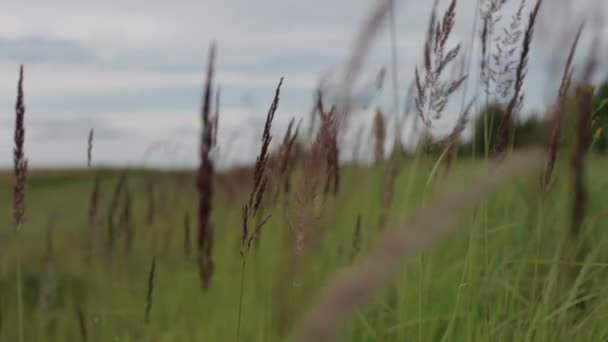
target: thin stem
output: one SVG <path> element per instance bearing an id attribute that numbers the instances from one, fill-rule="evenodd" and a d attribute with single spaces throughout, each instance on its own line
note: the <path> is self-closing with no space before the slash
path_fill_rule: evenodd
<path id="1" fill-rule="evenodd" d="M 18 335 L 18 342 L 24 342 L 23 333 L 23 315 L 22 292 L 22 281 L 21 248 L 21 239 L 20 234 L 18 234 L 17 249 L 17 258 L 16 265 L 17 269 L 16 272 L 17 294 L 17 301 Z"/>
<path id="2" fill-rule="evenodd" d="M 391 0 L 390 19 L 390 35 L 391 55 L 393 78 L 393 101 L 395 120 L 395 125 L 396 133 L 395 142 L 401 143 L 400 139 L 401 129 L 401 123 L 399 120 L 399 94 L 398 62 L 397 64 L 398 57 L 397 53 L 396 32 L 395 7 L 395 0 Z"/>
<path id="3" fill-rule="evenodd" d="M 237 329 L 237 334 L 236 341 L 238 342 L 240 338 L 240 333 L 241 321 L 243 301 L 244 285 L 245 272 L 246 264 L 246 260 L 244 257 L 242 261 L 241 278 L 240 285 L 239 304 L 238 308 Z"/>

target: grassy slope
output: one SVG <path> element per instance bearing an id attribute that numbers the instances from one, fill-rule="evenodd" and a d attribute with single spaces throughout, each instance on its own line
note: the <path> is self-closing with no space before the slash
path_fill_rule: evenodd
<path id="1" fill-rule="evenodd" d="M 165 175 L 136 172 L 129 176 L 129 187 L 134 193 L 135 246 L 132 256 L 126 257 L 120 237 L 112 265 L 108 266 L 98 257 L 90 268 L 83 263 L 84 235 L 92 174 L 52 172 L 33 175 L 28 189 L 27 218 L 24 234 L 23 273 L 26 341 L 80 340 L 76 307 L 82 308 L 87 318 L 87 329 L 92 341 L 234 341 L 240 276 L 240 260 L 237 248 L 240 235 L 240 204 L 245 202 L 246 192 L 231 194 L 219 185 L 212 216 L 216 232 L 215 250 L 216 272 L 210 292 L 201 296 L 194 260 L 185 260 L 183 248 L 183 213 L 191 212 L 193 244 L 195 240 L 195 198 L 188 174 Z M 449 241 L 405 264 L 398 280 L 366 311 L 360 312 L 344 333 L 345 339 L 366 341 L 439 340 L 457 341 L 564 340 L 607 340 L 608 326 L 604 325 L 608 311 L 607 237 L 608 220 L 606 160 L 594 159 L 589 174 L 590 206 L 586 239 L 588 253 L 581 269 L 558 261 L 562 249 L 574 246 L 565 233 L 569 220 L 569 190 L 566 182 L 558 183 L 550 197 L 541 205 L 536 194 L 537 179 L 521 179 L 491 198 L 463 221 L 463 230 Z M 380 168 L 350 168 L 345 171 L 341 195 L 315 208 L 319 224 L 327 231 L 323 243 L 311 251 L 309 258 L 296 266 L 290 263 L 284 248 L 285 234 L 301 210 L 297 206 L 269 208 L 273 215 L 263 234 L 259 250 L 252 250 L 246 269 L 242 341 L 265 341 L 280 340 L 275 331 L 287 331 L 332 271 L 350 263 L 352 233 L 358 212 L 362 215 L 362 249 L 359 257 L 363 257 L 378 230 Z M 0 197 L 6 202 L 0 254 L 0 341 L 16 341 L 16 299 L 14 235 L 10 233 L 9 205 L 12 191 L 9 177 L 1 176 Z M 431 165 L 423 162 L 417 169 L 405 168 L 397 180 L 391 218 L 420 206 L 432 191 L 424 188 Z M 145 225 L 146 197 L 145 184 L 151 178 L 162 185 L 158 217 L 152 226 Z M 143 325 L 147 274 L 153 254 L 158 257 L 151 323 Z M 102 182 L 102 203 L 107 206 L 117 174 L 105 171 Z M 45 234 L 50 216 L 56 217 L 53 227 L 53 258 L 45 256 Z M 464 162 L 455 166 L 454 179 L 464 180 L 475 166 Z M 46 309 L 39 304 L 40 293 L 48 293 Z M 568 178 L 565 169 L 559 171 L 561 179 Z M 177 183 L 180 178 L 185 186 L 180 192 Z"/>

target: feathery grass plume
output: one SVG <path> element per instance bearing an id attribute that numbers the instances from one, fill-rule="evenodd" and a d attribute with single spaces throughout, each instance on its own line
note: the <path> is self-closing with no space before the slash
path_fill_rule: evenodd
<path id="1" fill-rule="evenodd" d="M 79 331 L 80 337 L 82 342 L 87 342 L 88 340 L 88 333 L 86 317 L 84 309 L 81 303 L 78 303 L 75 307 L 75 309 L 79 326 Z"/>
<path id="2" fill-rule="evenodd" d="M 332 125 L 325 124 L 326 129 L 324 133 L 323 125 L 320 126 L 310 148 L 303 159 L 303 171 L 294 197 L 295 201 L 292 207 L 295 218 L 288 218 L 288 223 L 290 234 L 289 242 L 294 244 L 290 249 L 296 259 L 302 259 L 310 249 L 322 239 L 324 226 L 321 222 L 323 214 L 323 206 L 320 205 L 319 197 L 322 193 L 322 173 L 324 172 L 326 177 L 328 168 L 327 137 L 332 135 L 326 133 Z M 327 115 L 324 117 L 329 120 L 330 116 Z M 322 105 L 321 101 L 317 106 Z M 324 111 L 321 106 L 321 111 Z"/>
<path id="3" fill-rule="evenodd" d="M 427 206 L 412 218 L 399 221 L 399 225 L 387 230 L 379 239 L 367 259 L 337 275 L 330 282 L 292 336 L 290 341 L 335 341 L 339 330 L 344 321 L 362 306 L 370 302 L 373 296 L 386 286 L 389 281 L 401 267 L 404 260 L 420 252 L 428 249 L 446 238 L 459 227 L 455 224 L 465 211 L 473 208 L 485 198 L 514 177 L 537 168 L 541 155 L 537 150 L 512 154 L 499 164 L 490 164 L 490 168 L 480 176 L 475 178 L 467 185 L 454 189 L 444 186 L 438 188 L 442 189 Z M 410 225 L 407 230 L 396 229 L 403 225 Z"/>
<path id="4" fill-rule="evenodd" d="M 150 267 L 148 275 L 147 285 L 146 300 L 146 304 L 144 318 L 145 325 L 149 324 L 150 320 L 151 311 L 153 302 L 153 296 L 155 276 L 156 262 L 156 256 L 153 256 Z"/>
<path id="5" fill-rule="evenodd" d="M 125 187 L 124 194 L 123 204 L 119 218 L 119 223 L 123 232 L 125 237 L 124 246 L 124 251 L 126 255 L 130 255 L 132 250 L 133 242 L 133 235 L 132 212 L 132 196 L 131 192 L 128 187 Z"/>
<path id="6" fill-rule="evenodd" d="M 573 72 L 572 62 L 577 49 L 579 40 L 584 28 L 584 22 L 579 27 L 569 51 L 563 72 L 558 92 L 557 100 L 551 114 L 551 125 L 548 144 L 548 153 L 547 162 L 541 182 L 543 192 L 547 190 L 552 179 L 552 175 L 560 145 L 562 127 L 565 107 Z"/>
<path id="7" fill-rule="evenodd" d="M 214 270 L 214 263 L 212 258 L 213 238 L 212 226 L 210 220 L 212 205 L 213 191 L 214 163 L 211 157 L 213 145 L 214 127 L 211 116 L 211 101 L 212 85 L 214 73 L 215 49 L 215 43 L 212 43 L 209 52 L 207 73 L 207 77 L 204 89 L 203 99 L 201 111 L 202 129 L 200 144 L 200 162 L 197 177 L 196 185 L 198 197 L 198 229 L 197 246 L 199 273 L 201 280 L 201 285 L 204 292 L 209 288 Z"/>
<path id="8" fill-rule="evenodd" d="M 440 142 L 441 145 L 445 146 L 443 154 L 445 159 L 445 170 L 448 171 L 451 165 L 452 159 L 453 159 L 454 149 L 463 133 L 469 121 L 470 114 L 472 106 L 475 104 L 475 98 L 468 103 L 468 104 L 459 116 L 455 125 L 449 135 Z"/>
<path id="9" fill-rule="evenodd" d="M 317 124 L 317 120 L 318 102 L 317 104 L 319 94 L 322 94 L 322 83 L 317 88 L 313 99 L 313 103 L 312 108 L 309 112 L 310 119 L 308 123 L 306 138 L 306 143 L 314 141 Z"/>
<path id="10" fill-rule="evenodd" d="M 98 248 L 99 231 L 98 230 L 101 216 L 100 209 L 100 177 L 98 172 L 95 176 L 93 186 L 91 190 L 87 222 L 88 229 L 87 234 L 87 242 L 85 254 L 85 261 L 88 265 L 91 263 L 92 255 Z"/>
<path id="11" fill-rule="evenodd" d="M 486 88 L 486 94 L 490 94 L 491 71 L 489 67 L 490 63 L 489 49 L 488 47 L 492 40 L 495 31 L 495 27 L 501 19 L 499 13 L 507 1 L 508 0 L 484 0 L 480 5 L 480 16 L 483 25 L 480 33 L 481 49 L 480 69 L 482 82 Z"/>
<path id="12" fill-rule="evenodd" d="M 251 230 L 250 227 L 251 219 L 258 216 L 260 207 L 268 182 L 267 165 L 269 158 L 269 146 L 272 139 L 271 132 L 272 121 L 278 107 L 280 91 L 283 81 L 282 76 L 278 85 L 271 105 L 267 115 L 262 138 L 262 142 L 259 154 L 256 159 L 253 178 L 253 188 L 250 194 L 249 201 L 243 206 L 242 215 L 242 230 L 240 252 L 243 259 L 245 259 L 253 241 L 263 226 L 267 219 L 265 218 Z"/>
<path id="13" fill-rule="evenodd" d="M 259 233 L 270 217 L 270 214 L 260 219 L 260 207 L 268 181 L 267 166 L 269 158 L 269 147 L 272 139 L 271 130 L 272 123 L 275 114 L 278 107 L 280 91 L 284 79 L 282 76 L 276 88 L 275 94 L 266 118 L 259 155 L 257 156 L 254 168 L 253 188 L 250 195 L 248 203 L 243 206 L 242 213 L 242 231 L 240 247 L 240 253 L 242 261 L 240 290 L 237 320 L 237 341 L 239 340 L 241 323 L 245 272 L 247 256 L 253 241 Z M 252 219 L 257 219 L 253 229 L 250 229 Z"/>
<path id="14" fill-rule="evenodd" d="M 27 178 L 27 170 L 28 162 L 25 156 L 24 148 L 25 136 L 25 130 L 24 123 L 25 111 L 23 85 L 23 77 L 24 73 L 23 64 L 20 67 L 17 91 L 17 96 L 15 108 L 16 115 L 14 133 L 14 151 L 13 155 L 14 163 L 14 173 L 15 179 L 13 203 L 13 217 L 15 230 L 19 231 L 23 226 L 25 219 L 25 194 Z"/>
<path id="15" fill-rule="evenodd" d="M 374 149 L 374 160 L 376 164 L 381 163 L 384 159 L 384 147 L 386 136 L 386 128 L 385 119 L 383 114 L 380 108 L 378 108 L 374 117 L 373 125 Z"/>
<path id="16" fill-rule="evenodd" d="M 94 130 L 92 127 L 89 132 L 88 138 L 87 153 L 87 167 L 89 168 L 91 167 L 92 159 L 93 142 L 94 134 Z"/>
<path id="17" fill-rule="evenodd" d="M 218 126 L 219 126 L 220 106 L 220 92 L 221 90 L 219 86 L 218 87 L 216 92 L 215 101 L 215 113 L 212 120 L 213 130 L 212 146 L 217 146 Z"/>
<path id="18" fill-rule="evenodd" d="M 456 0 L 452 0 L 440 21 L 436 18 L 437 1 L 435 1 L 427 33 L 424 49 L 424 73 L 422 76 L 417 66 L 415 72 L 416 93 L 415 104 L 419 117 L 428 129 L 432 126 L 432 121 L 440 118 L 452 94 L 459 89 L 468 76 L 462 76 L 456 79 L 444 79 L 443 74 L 444 70 L 450 65 L 459 54 L 461 47 L 461 43 L 456 44 L 454 47 L 447 50 L 447 42 L 453 30 L 455 22 L 455 18 Z"/>
<path id="19" fill-rule="evenodd" d="M 350 111 L 350 104 L 349 102 L 351 89 L 357 78 L 362 68 L 367 56 L 367 54 L 376 35 L 380 32 L 382 25 L 388 17 L 392 10 L 394 12 L 393 0 L 380 0 L 370 13 L 355 40 L 351 55 L 342 75 L 339 87 L 340 98 L 338 104 L 337 112 L 341 115 L 340 121 L 344 120 Z"/>
<path id="20" fill-rule="evenodd" d="M 528 58 L 532 41 L 536 20 L 543 0 L 537 0 L 537 1 L 532 11 L 529 15 L 529 19 L 522 43 L 522 47 L 520 53 L 520 58 L 515 73 L 515 80 L 513 83 L 513 91 L 512 96 L 501 119 L 497 132 L 495 144 L 492 152 L 495 157 L 502 153 L 505 148 L 511 128 L 513 114 L 521 105 L 523 101 L 523 95 L 521 92 L 527 71 Z"/>
<path id="21" fill-rule="evenodd" d="M 146 224 L 149 226 L 154 224 L 156 216 L 157 210 L 156 198 L 155 185 L 156 183 L 151 180 L 147 182 L 146 187 L 147 208 L 146 211 Z"/>
<path id="22" fill-rule="evenodd" d="M 27 178 L 27 160 L 24 152 L 25 130 L 24 123 L 25 111 L 23 85 L 23 64 L 20 67 L 17 91 L 17 96 L 15 108 L 14 148 L 13 153 L 15 182 L 13 194 L 13 212 L 14 228 L 17 233 L 19 233 L 25 221 L 25 194 Z M 22 247 L 21 234 L 17 234 L 16 280 L 17 286 L 17 326 L 19 342 L 23 341 L 24 334 L 23 327 L 22 279 L 21 268 L 21 249 Z"/>
<path id="23" fill-rule="evenodd" d="M 190 229 L 190 216 L 189 212 L 186 212 L 184 218 L 184 255 L 186 259 L 186 260 L 190 260 L 191 254 L 191 241 L 190 234 L 191 236 Z"/>
<path id="24" fill-rule="evenodd" d="M 108 209 L 107 219 L 108 227 L 108 238 L 106 250 L 106 261 L 110 261 L 114 249 L 116 236 L 115 227 L 116 223 L 115 220 L 117 212 L 119 208 L 120 201 L 121 195 L 125 186 L 127 175 L 127 169 L 124 169 L 120 174 L 118 179 L 115 185 L 111 200 Z"/>
<path id="25" fill-rule="evenodd" d="M 340 176 L 339 161 L 339 151 L 337 137 L 338 133 L 336 108 L 334 105 L 328 112 L 324 110 L 322 94 L 319 90 L 317 93 L 317 111 L 320 117 L 320 127 L 316 139 L 322 151 L 325 162 L 325 180 L 324 195 L 327 196 L 331 189 L 332 195 L 337 196 L 339 189 Z"/>
<path id="26" fill-rule="evenodd" d="M 515 12 L 511 17 L 511 22 L 495 35 L 496 27 L 502 19 L 502 15 L 498 15 L 506 2 L 505 0 L 493 1 L 485 2 L 480 10 L 482 19 L 484 23 L 482 30 L 482 61 L 481 78 L 484 88 L 487 97 L 492 96 L 499 102 L 508 102 L 511 97 L 513 90 L 512 86 L 515 80 L 515 73 L 518 60 L 516 54 L 518 50 L 522 36 L 521 23 L 526 0 L 521 0 L 520 4 Z M 487 46 L 491 41 L 494 42 L 493 50 Z"/>
<path id="27" fill-rule="evenodd" d="M 282 189 L 283 193 L 288 193 L 290 189 L 290 181 L 294 160 L 294 145 L 298 136 L 299 131 L 302 120 L 299 120 L 297 125 L 294 131 L 295 118 L 292 118 L 290 121 L 282 142 L 278 150 L 278 164 L 276 168 L 277 179 L 282 183 Z M 275 194 L 275 198 L 278 196 L 281 186 L 278 186 Z"/>
<path id="28" fill-rule="evenodd" d="M 361 239 L 361 224 L 362 218 L 360 212 L 357 216 L 355 227 L 353 234 L 351 248 L 351 261 L 354 260 L 359 253 L 360 249 Z"/>
<path id="29" fill-rule="evenodd" d="M 593 88 L 584 85 L 579 92 L 578 106 L 576 139 L 571 161 L 573 176 L 573 196 L 571 220 L 571 235 L 575 240 L 581 235 L 582 225 L 586 213 L 587 199 L 587 194 L 585 186 L 585 158 L 591 142 L 591 135 L 589 131 L 590 117 L 592 110 Z"/>

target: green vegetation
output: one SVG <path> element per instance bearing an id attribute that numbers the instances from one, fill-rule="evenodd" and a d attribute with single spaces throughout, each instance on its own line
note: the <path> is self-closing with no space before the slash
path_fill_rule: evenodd
<path id="1" fill-rule="evenodd" d="M 216 229 L 215 250 L 216 272 L 209 292 L 202 294 L 195 262 L 184 254 L 184 214 L 195 212 L 194 175 L 132 171 L 127 175 L 127 186 L 133 194 L 134 249 L 127 255 L 124 234 L 119 234 L 111 263 L 106 263 L 103 255 L 95 255 L 90 266 L 86 265 L 87 204 L 93 181 L 93 172 L 36 172 L 30 179 L 27 203 L 27 222 L 23 230 L 23 277 L 25 341 L 80 340 L 79 310 L 84 317 L 88 336 L 92 341 L 234 341 L 240 273 L 240 207 L 233 203 L 245 203 L 247 193 L 230 193 L 218 182 L 212 221 Z M 359 312 L 345 333 L 349 340 L 457 340 L 605 340 L 608 336 L 605 316 L 608 312 L 608 264 L 605 193 L 608 189 L 608 179 L 604 176 L 608 161 L 594 157 L 589 175 L 590 209 L 583 236 L 587 256 L 573 263 L 563 258 L 564 250 L 574 247 L 568 234 L 570 199 L 566 172 L 548 198 L 541 202 L 537 194 L 537 178 L 518 179 L 465 218 L 462 230 L 447 243 L 442 244 L 404 265 L 396 281 L 369 309 Z M 301 209 L 282 205 L 283 199 L 267 211 L 273 215 L 260 237 L 261 241 L 249 257 L 243 306 L 242 341 L 278 341 L 283 334 L 310 305 L 310 300 L 332 272 L 351 263 L 353 233 L 358 213 L 362 215 L 360 253 L 354 259 L 363 258 L 378 232 L 381 167 L 349 167 L 344 170 L 343 190 L 336 199 L 330 197 L 316 212 L 326 234 L 301 266 L 288 263 L 291 218 Z M 0 340 L 13 341 L 17 339 L 13 234 L 5 234 L 0 272 L 2 326 Z M 422 192 L 432 161 L 424 161 L 415 169 L 407 166 L 396 179 L 391 218 L 419 207 L 432 191 Z M 144 323 L 148 269 L 153 256 L 157 258 L 156 272 L 150 322 Z M 108 203 L 118 174 L 104 171 L 101 178 L 101 203 Z M 146 224 L 149 183 L 155 184 L 158 212 L 152 224 Z M 452 177 L 465 180 L 477 164 L 463 161 L 453 168 Z M 11 181 L 6 175 L 1 182 L 0 197 L 11 198 Z M 99 225 L 105 242 L 107 225 Z"/>
<path id="2" fill-rule="evenodd" d="M 524 24 L 525 1 L 511 16 L 511 23 L 501 22 L 504 2 L 480 2 L 481 63 L 477 94 L 486 94 L 485 106 L 473 96 L 446 137 L 433 136 L 433 123 L 444 115 L 450 99 L 468 79 L 471 69 L 454 76 L 445 72 L 463 53 L 466 62 L 475 49 L 462 53 L 460 43 L 450 42 L 456 16 L 456 0 L 452 0 L 442 13 L 435 4 L 428 27 L 422 65 L 415 68 L 411 110 L 420 124 L 413 153 L 400 153 L 403 146 L 398 140 L 387 160 L 385 150 L 389 118 L 378 108 L 371 142 L 360 135 L 356 144 L 373 144 L 374 164 L 340 163 L 343 124 L 348 120 L 349 108 L 340 95 L 332 105 L 319 88 L 307 139 L 298 134 L 301 122 L 292 119 L 282 140 L 271 136 L 273 119 L 278 108 L 282 77 L 269 108 L 255 165 L 217 172 L 216 161 L 220 99 L 215 82 L 215 43 L 210 48 L 200 116 L 201 126 L 197 172 L 97 169 L 93 150 L 94 130 L 89 133 L 86 170 L 27 170 L 23 65 L 18 79 L 14 137 L 14 175 L 0 174 L 0 196 L 8 202 L 0 246 L 0 341 L 282 341 L 295 336 L 296 341 L 333 341 L 335 333 L 349 341 L 608 341 L 608 298 L 607 171 L 608 84 L 596 90 L 589 84 L 598 56 L 587 56 L 582 79 L 573 87 L 573 60 L 582 27 L 572 41 L 555 102 L 543 115 L 520 117 L 524 83 L 535 24 L 543 0 L 535 1 Z M 344 80 L 354 83 L 372 39 L 392 9 L 383 2 L 371 14 L 347 65 Z M 462 134 L 472 122 L 474 141 L 462 144 Z M 518 150 L 543 144 L 543 153 Z M 457 184 L 465 190 L 451 192 Z"/>

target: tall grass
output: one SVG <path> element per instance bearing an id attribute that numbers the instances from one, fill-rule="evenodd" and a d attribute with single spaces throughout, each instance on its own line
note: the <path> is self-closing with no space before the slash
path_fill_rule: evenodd
<path id="1" fill-rule="evenodd" d="M 281 141 L 271 144 L 283 79 L 277 85 L 266 119 L 255 164 L 225 171 L 216 170 L 216 161 L 226 151 L 219 138 L 220 90 L 216 84 L 216 47 L 210 45 L 200 113 L 198 167 L 195 172 L 124 169 L 119 174 L 92 167 L 93 129 L 89 133 L 85 171 L 39 171 L 28 177 L 25 143 L 23 67 L 18 82 L 14 144 L 13 224 L 15 232 L 17 298 L 6 295 L 4 279 L 14 271 L 0 260 L 0 314 L 8 303 L 17 309 L 0 330 L 0 340 L 87 340 L 222 341 L 231 339 L 253 341 L 333 341 L 342 339 L 355 341 L 606 340 L 608 331 L 603 321 L 607 308 L 605 238 L 602 223 L 608 215 L 604 201 L 606 160 L 591 153 L 590 120 L 600 110 L 594 107 L 594 88 L 587 85 L 598 70 L 598 47 L 593 47 L 580 76 L 575 73 L 575 54 L 584 29 L 580 25 L 568 52 L 555 103 L 546 112 L 550 118 L 545 151 L 515 152 L 510 127 L 526 95 L 523 87 L 542 0 L 535 1 L 524 27 L 525 1 L 520 1 L 503 31 L 499 24 L 507 0 L 480 0 L 474 31 L 480 26 L 480 79 L 471 78 L 465 62 L 477 50 L 472 46 L 457 66 L 464 42 L 452 43 L 458 2 L 449 0 L 440 15 L 440 1 L 433 2 L 420 66 L 414 72 L 404 109 L 422 128 L 411 133 L 414 150 L 406 151 L 399 138 L 401 124 L 395 119 L 395 146 L 387 159 L 385 153 L 389 117 L 400 118 L 398 94 L 394 93 L 394 113 L 377 106 L 370 139 L 362 134 L 371 127 L 361 126 L 355 145 L 372 145 L 373 163 L 364 165 L 355 146 L 352 163 L 341 161 L 352 111 L 350 92 L 361 72 L 375 37 L 389 18 L 394 31 L 395 1 L 385 0 L 376 3 L 358 36 L 340 77 L 336 97 L 317 90 L 308 136 L 299 135 L 300 121 L 292 117 Z M 491 132 L 492 123 L 485 122 L 485 157 L 480 159 L 459 156 L 458 146 L 474 115 L 474 108 L 491 99 L 507 106 L 497 132 Z M 471 96 L 463 95 L 462 108 L 454 112 L 447 103 L 469 83 L 480 81 L 483 87 Z M 453 113 L 457 121 L 445 137 L 435 137 L 434 124 Z M 47 222 L 57 210 L 62 212 L 46 239 L 34 229 Z M 85 263 L 80 249 L 73 247 L 86 221 Z M 23 234 L 26 184 L 28 188 L 28 235 Z M 112 263 L 100 268 L 93 258 L 100 251 Z M 393 31 L 391 55 L 395 64 L 398 45 Z M 393 89 L 398 92 L 397 67 L 393 66 Z M 565 150 L 570 153 L 570 164 L 559 161 Z M 0 193 L 11 191 L 0 177 Z M 115 258 L 116 246 L 124 246 L 124 254 Z M 380 85 L 386 76 L 384 67 L 377 78 Z M 44 239 L 46 252 L 38 251 Z M 191 234 L 198 234 L 192 247 Z"/>

